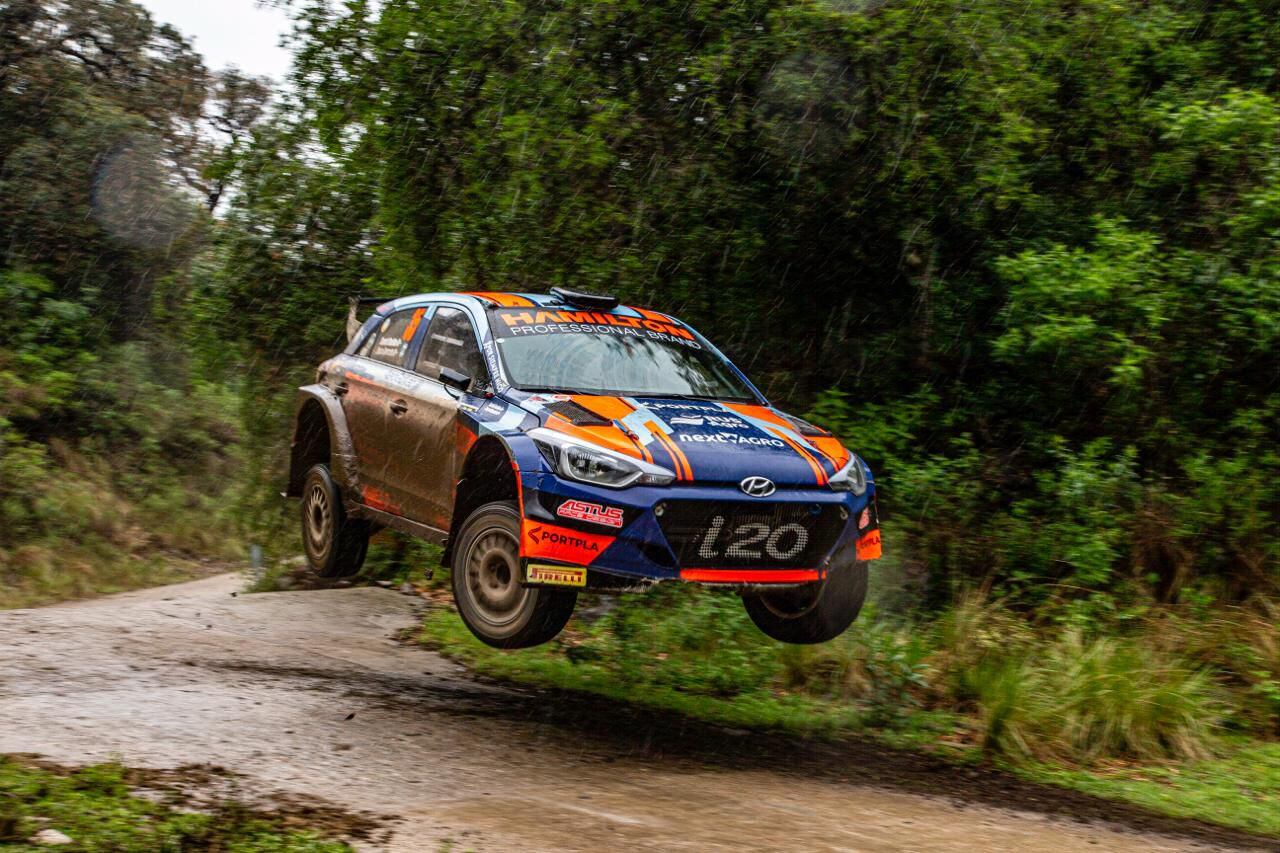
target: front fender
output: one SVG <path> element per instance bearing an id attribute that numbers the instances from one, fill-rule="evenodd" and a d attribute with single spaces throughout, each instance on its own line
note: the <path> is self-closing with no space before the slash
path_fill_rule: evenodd
<path id="1" fill-rule="evenodd" d="M 543 472 L 546 463 L 532 438 L 522 432 L 514 432 L 495 436 L 502 442 L 515 465 L 520 476 Z"/>
<path id="2" fill-rule="evenodd" d="M 346 494 L 354 493 L 358 490 L 356 454 L 340 398 L 325 386 L 317 384 L 301 387 L 297 396 L 288 483 L 286 496 L 299 498 L 306 473 L 314 464 L 327 461 L 335 481 Z"/>

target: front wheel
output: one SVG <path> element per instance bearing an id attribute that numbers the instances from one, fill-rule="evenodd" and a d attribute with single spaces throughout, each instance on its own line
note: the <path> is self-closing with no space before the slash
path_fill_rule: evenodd
<path id="1" fill-rule="evenodd" d="M 452 570 L 452 587 L 459 614 L 470 631 L 485 644 L 501 649 L 519 649 L 543 644 L 558 635 L 572 615 L 577 597 L 576 589 L 556 589 L 525 586 L 522 581 L 520 555 L 520 516 L 514 503 L 496 502 L 478 508 L 465 521 L 460 532 Z"/>
<path id="2" fill-rule="evenodd" d="M 834 565 L 824 581 L 796 587 L 745 594 L 744 601 L 749 616 L 760 630 L 773 639 L 790 644 L 814 644 L 826 642 L 842 634 L 860 613 L 866 597 L 868 581 L 868 563 L 852 560 Z"/>

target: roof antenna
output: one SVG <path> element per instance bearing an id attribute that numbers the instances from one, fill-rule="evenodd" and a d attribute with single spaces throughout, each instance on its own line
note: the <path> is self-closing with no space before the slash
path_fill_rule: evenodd
<path id="1" fill-rule="evenodd" d="M 570 290 L 565 288 L 555 287 L 550 290 L 551 295 L 572 306 L 595 310 L 611 311 L 618 307 L 620 301 L 616 296 Z"/>
<path id="2" fill-rule="evenodd" d="M 358 316 L 358 310 L 360 306 L 360 297 L 356 295 L 349 296 L 349 310 L 346 323 L 346 332 L 348 344 L 352 341 L 362 326 Z"/>
<path id="3" fill-rule="evenodd" d="M 366 297 L 355 293 L 348 296 L 349 309 L 346 324 L 346 332 L 348 343 L 357 335 L 364 324 L 359 318 L 359 310 L 362 306 L 386 304 L 389 300 L 384 297 L 374 296 Z"/>

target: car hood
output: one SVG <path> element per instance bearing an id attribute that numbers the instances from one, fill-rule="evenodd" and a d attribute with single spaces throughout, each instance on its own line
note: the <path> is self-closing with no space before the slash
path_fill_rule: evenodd
<path id="1" fill-rule="evenodd" d="M 783 487 L 811 487 L 825 485 L 830 477 L 847 463 L 850 455 L 834 437 L 768 406 L 672 398 L 647 398 L 512 393 L 513 401 L 539 418 L 541 425 L 671 469 L 680 481 L 737 484 L 750 477 L 764 477 Z"/>

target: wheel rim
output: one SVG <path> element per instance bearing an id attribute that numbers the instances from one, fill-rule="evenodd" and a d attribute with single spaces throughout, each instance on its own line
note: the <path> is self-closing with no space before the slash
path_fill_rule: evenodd
<path id="1" fill-rule="evenodd" d="M 303 510 L 305 532 L 309 549 L 317 559 L 323 559 L 327 554 L 332 534 L 333 524 L 333 509 L 328 493 L 322 484 L 316 482 L 308 491 Z"/>
<path id="2" fill-rule="evenodd" d="M 487 624 L 495 628 L 507 627 L 519 619 L 531 591 L 520 582 L 518 543 L 510 531 L 500 527 L 491 527 L 480 533 L 469 548 L 465 565 L 466 576 L 464 586 L 476 615 Z"/>
<path id="3" fill-rule="evenodd" d="M 764 607 L 776 617 L 784 619 L 795 619 L 805 616 L 816 608 L 821 599 L 826 586 L 826 580 L 818 583 L 760 594 L 758 599 Z"/>

